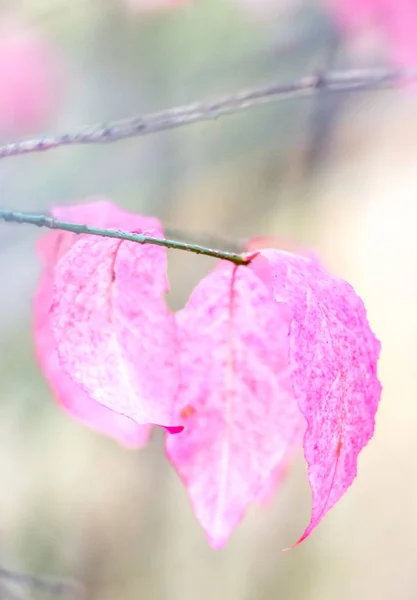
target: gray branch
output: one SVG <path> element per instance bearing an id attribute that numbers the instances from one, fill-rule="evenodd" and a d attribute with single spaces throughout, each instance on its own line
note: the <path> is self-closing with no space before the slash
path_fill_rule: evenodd
<path id="1" fill-rule="evenodd" d="M 5 157 L 47 151 L 64 146 L 111 143 L 127 138 L 140 136 L 181 127 L 197 122 L 215 119 L 242 111 L 259 105 L 281 100 L 312 96 L 318 93 L 337 94 L 357 93 L 396 88 L 413 81 L 417 80 L 417 70 L 379 69 L 369 69 L 365 70 L 350 70 L 311 74 L 298 80 L 286 83 L 274 83 L 234 93 L 213 101 L 189 104 L 162 111 L 111 122 L 106 125 L 93 125 L 73 133 L 21 141 L 0 146 L 0 159 Z"/>
<path id="2" fill-rule="evenodd" d="M 84 590 L 80 583 L 74 580 L 70 579 L 24 573 L 0 567 L 0 578 L 3 582 L 29 588 L 53 595 L 66 596 L 78 600 L 83 600 L 84 596 Z M 14 594 L 10 590 L 10 595 Z"/>

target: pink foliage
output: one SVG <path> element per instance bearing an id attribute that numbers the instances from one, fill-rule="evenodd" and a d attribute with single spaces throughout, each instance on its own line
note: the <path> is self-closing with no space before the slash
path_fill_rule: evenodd
<path id="1" fill-rule="evenodd" d="M 149 437 L 150 428 L 138 425 L 131 419 L 105 407 L 94 400 L 64 372 L 59 360 L 56 342 L 52 331 L 49 312 L 52 304 L 54 288 L 55 269 L 60 260 L 80 238 L 72 233 L 60 231 L 51 231 L 39 241 L 38 250 L 44 265 L 44 270 L 35 296 L 34 307 L 35 344 L 39 362 L 57 400 L 65 410 L 87 425 L 113 437 L 127 446 L 143 446 Z M 123 228 L 133 227 L 137 230 L 153 231 L 160 228 L 159 222 L 154 218 L 144 217 L 120 209 L 109 201 L 101 200 L 89 204 L 57 208 L 53 209 L 52 214 L 57 219 L 103 227 Z"/>
<path id="2" fill-rule="evenodd" d="M 293 314 L 289 338 L 290 346 L 289 360 L 291 368 L 294 393 L 300 409 L 308 424 L 304 439 L 304 452 L 308 467 L 308 476 L 312 494 L 312 511 L 311 520 L 299 543 L 309 535 L 332 506 L 341 498 L 356 476 L 358 455 L 373 435 L 376 413 L 381 391 L 376 371 L 381 346 L 369 327 L 363 303 L 349 284 L 326 273 L 317 261 L 277 250 L 262 250 L 251 266 L 274 291 L 275 299 L 288 305 Z"/>
<path id="3" fill-rule="evenodd" d="M 53 115 L 58 105 L 61 89 L 62 78 L 59 71 L 60 67 L 56 49 L 39 34 L 33 30 L 17 25 L 5 22 L 0 27 L 0 135 L 16 135 L 33 131 L 42 128 Z"/>
<path id="4" fill-rule="evenodd" d="M 90 235 L 75 243 L 56 265 L 54 276 L 54 296 L 50 311 L 50 322 L 58 348 L 60 363 L 73 380 L 96 402 L 141 424 L 155 424 L 168 427 L 175 427 L 172 414 L 173 400 L 177 390 L 177 359 L 174 321 L 164 302 L 163 295 L 169 289 L 166 274 L 166 249 L 111 238 L 99 239 Z M 157 226 L 152 234 L 162 237 L 162 230 Z M 126 230 L 136 229 L 132 218 Z"/>
<path id="5" fill-rule="evenodd" d="M 326 0 L 341 26 L 348 34 L 368 30 L 373 30 L 378 32 L 383 42 L 387 44 L 394 61 L 401 65 L 413 67 L 417 64 L 417 3 L 413 0 Z"/>
<path id="6" fill-rule="evenodd" d="M 227 264 L 222 264 L 196 287 L 185 309 L 177 313 L 178 335 L 181 358 L 181 384 L 176 406 L 177 418 L 183 418 L 184 432 L 178 436 L 170 436 L 167 440 L 167 453 L 186 485 L 197 517 L 206 531 L 212 546 L 216 548 L 223 546 L 243 516 L 249 504 L 257 498 L 275 471 L 284 461 L 289 449 L 301 443 L 305 423 L 293 398 L 288 360 L 288 335 L 290 323 L 290 314 L 286 306 L 275 302 L 271 289 L 248 268 Z"/>
<path id="7" fill-rule="evenodd" d="M 349 284 L 328 274 L 313 255 L 297 255 L 281 249 L 254 249 L 256 242 L 250 243 L 252 263 L 238 267 L 224 261 L 197 285 L 184 309 L 172 316 L 162 298 L 167 289 L 166 256 L 163 248 L 112 239 L 52 232 L 39 245 L 45 268 L 35 303 L 35 336 L 40 363 L 61 404 L 77 418 L 131 446 L 146 443 L 151 423 L 182 433 L 166 438 L 166 453 L 187 488 L 196 515 L 214 548 L 223 547 L 251 504 L 268 501 L 283 478 L 294 453 L 303 445 L 312 495 L 312 518 L 298 543 L 305 539 L 354 481 L 359 453 L 372 437 L 381 390 L 376 371 L 380 345 L 369 326 L 364 305 Z M 159 221 L 119 210 L 108 201 L 54 211 L 54 217 L 163 236 Z"/>

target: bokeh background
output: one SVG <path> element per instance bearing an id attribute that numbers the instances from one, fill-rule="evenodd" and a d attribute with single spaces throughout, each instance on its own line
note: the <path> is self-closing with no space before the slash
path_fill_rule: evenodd
<path id="1" fill-rule="evenodd" d="M 227 118 L 104 146 L 79 146 L 0 161 L 1 206 L 42 212 L 54 205 L 86 201 L 92 196 L 108 196 L 121 206 L 160 217 L 167 226 L 180 230 L 185 239 L 233 241 L 257 235 L 272 235 L 318 252 L 331 270 L 350 281 L 366 303 L 372 327 L 382 342 L 380 374 L 384 389 L 374 438 L 361 455 L 357 481 L 308 541 L 288 553 L 280 551 L 297 540 L 309 519 L 310 497 L 303 458 L 299 454 L 268 508 L 252 507 L 224 550 L 212 551 L 191 510 L 185 489 L 164 457 L 162 434 L 155 431 L 148 447 L 139 451 L 127 450 L 72 420 L 58 407 L 36 363 L 33 346 L 31 305 L 41 267 L 33 249 L 42 232 L 26 226 L 0 225 L 0 566 L 73 578 L 84 583 L 88 599 L 281 600 L 417 599 L 417 173 L 417 96 L 414 89 L 315 97 L 278 102 Z M 204 99 L 271 81 L 287 81 L 316 70 L 389 64 L 396 56 L 375 27 L 346 31 L 335 13 L 336 0 L 212 0 L 175 3 L 134 0 L 3 0 L 0 5 L 0 141 L 4 142 L 54 132 L 70 132 L 79 127 Z M 182 307 L 195 283 L 213 266 L 209 259 L 170 252 L 171 307 Z M 1 588 L 1 598 L 13 591 L 22 598 L 30 597 L 30 590 Z M 25 37 L 22 53 L 13 53 L 13 36 Z"/>

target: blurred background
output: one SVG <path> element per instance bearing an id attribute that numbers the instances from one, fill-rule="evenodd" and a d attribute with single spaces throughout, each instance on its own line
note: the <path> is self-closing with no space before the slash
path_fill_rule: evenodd
<path id="1" fill-rule="evenodd" d="M 358 480 L 309 539 L 291 552 L 281 552 L 298 538 L 309 519 L 310 497 L 303 458 L 299 454 L 268 508 L 253 507 L 223 550 L 212 551 L 194 517 L 185 490 L 165 458 L 161 432 L 154 432 L 150 445 L 139 451 L 128 450 L 72 420 L 55 402 L 34 358 L 31 304 L 41 268 L 33 249 L 42 232 L 26 226 L 0 225 L 0 441 L 0 565 L 19 570 L 74 578 L 84 583 L 88 599 L 270 600 L 275 599 L 417 599 L 417 352 L 417 96 L 414 89 L 315 97 L 278 102 L 219 120 L 103 146 L 81 146 L 1 160 L 0 165 L 1 206 L 17 210 L 44 211 L 55 205 L 87 201 L 92 195 L 109 197 L 122 207 L 159 217 L 168 226 L 181 231 L 184 238 L 210 243 L 217 238 L 229 240 L 272 234 L 287 243 L 313 248 L 332 271 L 350 281 L 367 305 L 370 323 L 383 344 L 379 370 L 384 389 L 374 438 L 360 456 Z M 363 2 L 351 0 L 202 0 L 169 2 L 161 0 L 3 0 L 0 5 L 0 143 L 48 133 L 72 132 L 82 125 L 98 123 L 216 96 L 272 81 L 288 81 L 313 71 L 395 64 L 417 66 L 417 11 L 410 2 Z M 182 307 L 194 285 L 212 266 L 212 260 L 171 251 L 169 258 L 172 308 Z M 30 590 L 0 586 L 0 597 L 32 598 Z"/>

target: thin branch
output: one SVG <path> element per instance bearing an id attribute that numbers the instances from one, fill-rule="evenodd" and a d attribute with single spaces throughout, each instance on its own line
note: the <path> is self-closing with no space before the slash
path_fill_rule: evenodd
<path id="1" fill-rule="evenodd" d="M 106 125 L 94 125 L 80 130 L 74 133 L 16 142 L 0 146 L 0 159 L 5 157 L 46 151 L 65 146 L 109 143 L 132 137 L 139 136 L 176 128 L 202 121 L 215 119 L 251 108 L 258 105 L 280 100 L 311 96 L 318 92 L 335 93 L 356 93 L 395 88 L 417 79 L 417 70 L 370 69 L 366 70 L 351 70 L 312 74 L 306 76 L 298 80 L 286 83 L 274 83 L 235 93 L 213 101 L 190 104 L 162 111 L 111 122 Z"/>
<path id="2" fill-rule="evenodd" d="M 174 227 L 164 225 L 164 232 L 168 237 L 178 239 L 182 241 L 187 240 L 189 244 L 196 244 L 211 247 L 215 246 L 228 251 L 238 253 L 244 252 L 251 238 L 234 238 L 232 239 L 218 233 L 212 234 L 204 230 L 199 231 L 187 231 Z"/>
<path id="3" fill-rule="evenodd" d="M 41 576 L 27 573 L 23 573 L 16 571 L 0 567 L 0 579 L 11 584 L 16 584 L 22 586 L 29 587 L 53 595 L 63 596 L 68 596 L 80 599 L 84 598 L 84 590 L 80 583 L 71 579 L 51 577 L 52 576 Z"/>
<path id="4" fill-rule="evenodd" d="M 29 224 L 50 229 L 68 231 L 77 234 L 86 234 L 110 238 L 116 238 L 126 241 L 130 241 L 142 244 L 150 244 L 164 247 L 172 249 L 181 250 L 229 261 L 237 265 L 245 265 L 249 264 L 253 257 L 251 253 L 235 253 L 188 243 L 180 241 L 154 237 L 149 235 L 129 232 L 112 229 L 107 229 L 92 227 L 85 225 L 66 222 L 57 220 L 45 215 L 41 215 L 11 211 L 6 209 L 0 209 L 0 219 L 6 222 L 22 224 Z"/>
<path id="5" fill-rule="evenodd" d="M 20 596 L 13 591 L 5 584 L 0 583 L 0 599 L 3 600 L 22 600 L 21 596 Z"/>

